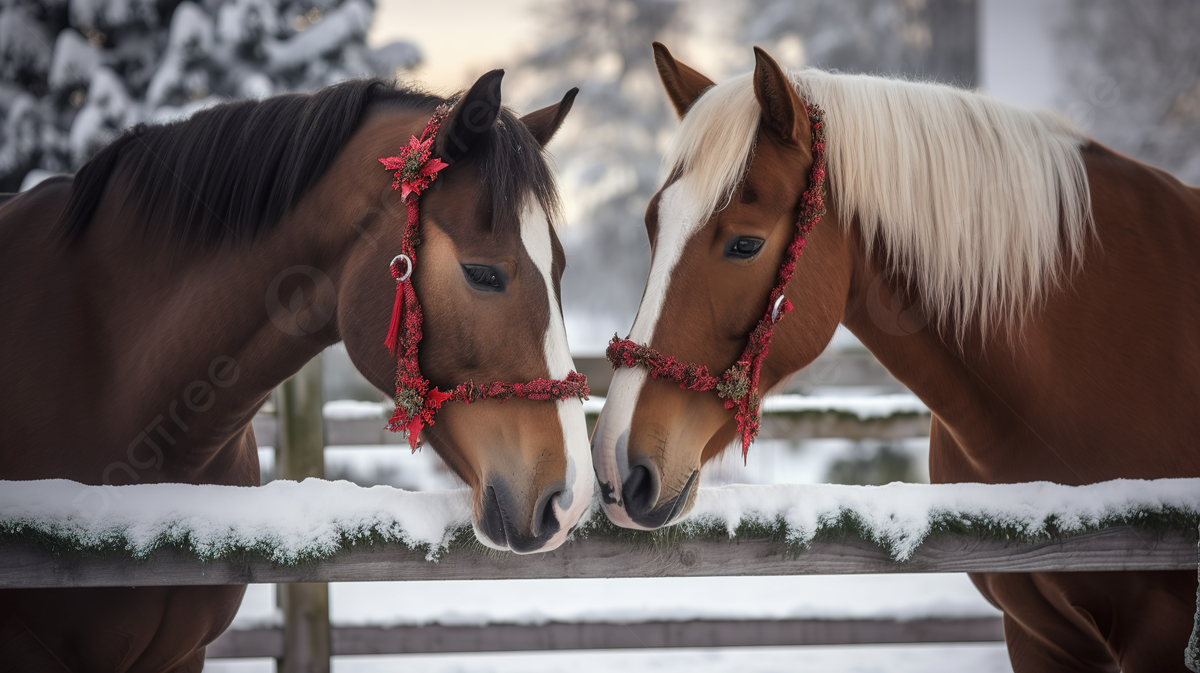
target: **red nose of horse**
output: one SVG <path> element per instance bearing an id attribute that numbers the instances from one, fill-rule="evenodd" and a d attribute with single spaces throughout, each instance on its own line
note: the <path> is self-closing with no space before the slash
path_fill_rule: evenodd
<path id="1" fill-rule="evenodd" d="M 480 531 L 493 543 L 501 547 L 506 547 L 517 553 L 529 553 L 541 550 L 546 544 L 562 527 L 554 511 L 555 500 L 564 490 L 564 483 L 558 482 L 548 485 L 539 496 L 531 512 L 523 512 L 518 499 L 506 483 L 500 480 L 493 480 L 485 489 L 482 504 L 482 515 L 479 522 Z"/>

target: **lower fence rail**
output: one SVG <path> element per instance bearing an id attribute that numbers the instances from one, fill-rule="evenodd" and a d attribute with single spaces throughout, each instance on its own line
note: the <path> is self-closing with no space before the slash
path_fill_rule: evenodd
<path id="1" fill-rule="evenodd" d="M 333 627 L 331 645 L 332 655 L 374 655 L 652 648 L 694 648 L 872 644 L 994 642 L 1003 641 L 1003 629 L 1000 617 L 940 617 L 906 620 L 884 619 L 820 619 L 652 621 L 631 623 L 551 622 L 543 624 L 425 625 Z M 282 629 L 273 628 L 228 631 L 207 647 L 208 658 L 279 657 L 283 651 Z"/>

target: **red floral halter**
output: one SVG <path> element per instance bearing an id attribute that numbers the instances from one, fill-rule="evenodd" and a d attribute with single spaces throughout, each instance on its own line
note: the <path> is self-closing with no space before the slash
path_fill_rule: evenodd
<path id="1" fill-rule="evenodd" d="M 615 368 L 644 366 L 652 378 L 674 380 L 682 389 L 700 391 L 716 390 L 727 409 L 736 409 L 735 416 L 745 459 L 750 444 L 759 430 L 761 401 L 758 389 L 763 359 L 767 356 L 775 322 L 794 308 L 782 293 L 795 272 L 796 264 L 805 244 L 807 234 L 826 212 L 822 194 L 825 181 L 825 140 L 822 110 L 814 105 L 805 104 L 811 121 L 813 162 L 809 177 L 809 187 L 801 197 L 801 208 L 794 237 L 778 270 L 777 282 L 768 296 L 766 312 L 749 336 L 748 343 L 738 360 L 719 378 L 712 376 L 707 366 L 683 363 L 654 349 L 614 335 L 605 353 Z"/>
<path id="2" fill-rule="evenodd" d="M 413 287 L 412 276 L 415 266 L 415 248 L 418 244 L 419 196 L 447 165 L 432 154 L 432 145 L 440 126 L 449 112 L 448 106 L 438 107 L 419 139 L 414 136 L 398 156 L 378 159 L 388 171 L 395 171 L 392 189 L 400 189 L 407 209 L 407 222 L 399 254 L 391 261 L 390 270 L 396 281 L 396 295 L 385 345 L 398 359 L 395 410 L 387 426 L 391 432 L 405 432 L 414 451 L 419 447 L 421 429 L 434 423 L 436 413 L 445 401 L 471 402 L 488 399 L 504 400 L 515 397 L 537 400 L 564 400 L 572 397 L 587 398 L 590 392 L 584 375 L 571 370 L 564 380 L 539 379 L 524 383 L 494 382 L 480 385 L 470 381 L 460 384 L 447 393 L 439 390 L 420 373 L 418 350 L 422 337 L 423 313 Z"/>

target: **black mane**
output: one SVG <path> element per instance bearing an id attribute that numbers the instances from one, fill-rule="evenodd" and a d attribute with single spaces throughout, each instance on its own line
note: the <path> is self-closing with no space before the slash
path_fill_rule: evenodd
<path id="1" fill-rule="evenodd" d="M 69 199 L 57 225 L 66 241 L 77 241 L 86 230 L 112 176 L 126 184 L 125 205 L 132 204 L 148 225 L 153 220 L 165 221 L 172 239 L 209 245 L 250 240 L 273 227 L 325 173 L 337 154 L 358 127 L 370 107 L 407 108 L 431 113 L 438 105 L 452 101 L 411 89 L 398 89 L 379 79 L 351 80 L 310 94 L 286 94 L 258 101 L 232 101 L 202 111 L 185 120 L 159 125 L 138 124 L 103 149 L 74 176 Z M 551 173 L 532 134 L 511 111 L 504 109 L 491 133 L 471 152 L 477 159 L 479 177 L 491 202 L 493 227 L 516 224 L 525 200 L 531 193 L 549 214 L 557 211 L 557 194 Z"/>

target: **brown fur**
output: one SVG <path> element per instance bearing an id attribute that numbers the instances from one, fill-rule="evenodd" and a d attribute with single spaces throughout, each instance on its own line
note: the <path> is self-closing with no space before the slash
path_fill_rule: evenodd
<path id="1" fill-rule="evenodd" d="M 1117 478 L 1200 477 L 1200 453 L 1192 448 L 1200 429 L 1200 276 L 1194 261 L 1200 253 L 1200 192 L 1157 170 L 1092 143 L 1083 150 L 1097 226 L 1081 267 L 1039 305 L 1021 331 L 1008 335 L 967 325 L 960 343 L 955 324 L 938 331 L 921 313 L 913 285 L 886 268 L 883 249 L 868 257 L 855 222 L 845 228 L 833 208 L 813 231 L 786 293 L 797 309 L 780 323 L 763 371 L 763 388 L 771 388 L 815 359 L 841 321 L 904 383 L 933 410 L 929 464 L 933 482 L 1009 483 L 1042 480 L 1078 485 Z M 764 116 L 752 164 L 741 190 L 754 192 L 751 204 L 737 195 L 688 242 L 675 272 L 651 347 L 722 372 L 738 356 L 762 306 L 793 229 L 810 159 L 803 143 L 790 143 L 778 129 L 788 127 L 788 115 L 778 113 L 777 91 L 791 91 L 797 129 L 809 126 L 798 99 L 771 59 L 760 51 L 754 82 Z M 1180 671 L 1195 604 L 1196 573 L 1189 572 L 982 574 L 972 577 L 986 597 L 1005 612 L 1006 635 L 1015 671 Z M 671 501 L 696 469 L 730 445 L 736 436 L 732 415 L 714 395 L 683 391 L 670 382 L 648 380 L 637 402 L 628 439 L 629 462 L 652 463 L 661 473 L 658 503 Z M 736 234 L 766 238 L 763 251 L 753 260 L 737 262 L 722 258 L 722 245 Z M 669 98 L 684 111 L 700 90 L 680 91 L 678 82 L 664 78 Z M 651 202 L 646 221 L 653 222 L 657 201 Z"/>
<path id="2" fill-rule="evenodd" d="M 322 177 L 275 226 L 252 242 L 203 248 L 177 244 L 162 225 L 142 228 L 137 213 L 122 208 L 123 186 L 113 181 L 86 229 L 72 246 L 62 245 L 53 226 L 71 190 L 71 179 L 52 179 L 0 206 L 0 263 L 6 288 L 0 301 L 0 375 L 6 422 L 0 426 L 0 479 L 65 478 L 88 484 L 173 482 L 257 486 L 260 466 L 250 421 L 274 388 L 327 346 L 343 339 L 356 366 L 379 389 L 392 392 L 397 361 L 382 346 L 395 291 L 387 266 L 400 244 L 406 210 L 376 158 L 392 155 L 425 126 L 430 110 L 384 109 L 367 116 Z M 414 279 L 426 313 L 421 362 L 424 373 L 442 389 L 466 380 L 526 381 L 548 375 L 541 344 L 549 316 L 545 283 L 521 243 L 519 225 L 495 226 L 470 153 L 465 153 L 421 201 L 423 242 Z M 24 670 L 200 671 L 205 646 L 226 628 L 236 611 L 245 587 L 226 586 L 0 591 L 0 661 Z M 503 484 L 511 497 L 505 514 L 516 532 L 537 540 L 535 504 L 546 489 L 562 481 L 565 464 L 561 426 L 553 404 L 513 401 L 447 405 L 426 438 L 474 491 L 476 518 L 484 517 L 484 484 Z M 506 293 L 481 292 L 468 285 L 459 264 L 476 262 L 499 266 L 509 277 Z M 526 120 L 536 138 L 550 139 L 564 114 L 557 105 Z M 274 305 L 298 302 L 282 329 L 272 321 L 271 280 L 281 278 Z M 293 267 L 319 271 L 327 282 L 285 271 Z M 555 278 L 563 272 L 564 261 L 556 238 Z M 158 456 L 140 433 L 146 430 L 162 452 Z"/>

